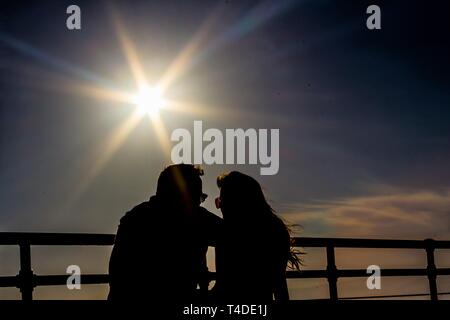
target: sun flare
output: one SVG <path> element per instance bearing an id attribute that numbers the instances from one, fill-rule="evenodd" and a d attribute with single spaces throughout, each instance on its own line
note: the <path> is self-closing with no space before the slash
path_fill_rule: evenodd
<path id="1" fill-rule="evenodd" d="M 157 87 L 151 87 L 146 85 L 141 87 L 139 91 L 134 97 L 133 101 L 136 106 L 137 110 L 141 115 L 145 115 L 154 116 L 158 114 L 160 110 L 164 105 L 164 101 L 161 90 Z"/>

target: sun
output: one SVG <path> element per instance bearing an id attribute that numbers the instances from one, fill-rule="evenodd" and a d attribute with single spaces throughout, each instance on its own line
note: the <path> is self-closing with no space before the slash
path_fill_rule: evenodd
<path id="1" fill-rule="evenodd" d="M 134 96 L 133 101 L 140 115 L 146 115 L 153 116 L 157 115 L 164 105 L 164 100 L 162 95 L 162 91 L 157 87 L 151 87 L 147 85 L 143 85 L 140 89 L 138 93 Z"/>

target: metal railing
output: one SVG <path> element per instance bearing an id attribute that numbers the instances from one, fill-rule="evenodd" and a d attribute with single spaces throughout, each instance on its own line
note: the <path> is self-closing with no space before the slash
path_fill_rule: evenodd
<path id="1" fill-rule="evenodd" d="M 50 246 L 113 246 L 115 235 L 105 234 L 90 234 L 68 233 L 27 233 L 5 232 L 0 232 L 0 245 L 18 245 L 20 252 L 20 270 L 17 276 L 6 276 L 0 277 L 0 287 L 16 287 L 20 289 L 23 301 L 31 301 L 34 287 L 38 286 L 61 285 L 65 285 L 67 281 L 68 275 L 35 275 L 31 266 L 31 245 Z M 108 283 L 108 274 L 81 274 L 81 283 L 86 284 L 103 284 Z"/>
<path id="2" fill-rule="evenodd" d="M 450 249 L 450 241 L 438 241 L 430 239 L 423 240 L 395 240 L 373 239 L 325 238 L 314 238 L 296 237 L 295 246 L 304 248 L 311 247 L 317 247 L 326 248 L 327 266 L 324 270 L 287 271 L 287 278 L 324 278 L 328 280 L 330 300 L 338 300 L 338 292 L 337 283 L 339 278 L 354 277 L 368 277 L 367 269 L 346 269 L 340 270 L 336 267 L 335 248 L 409 249 L 425 249 L 427 260 L 427 267 L 420 269 L 382 269 L 382 275 L 390 277 L 407 276 L 424 276 L 428 277 L 430 300 L 438 300 L 438 294 L 436 280 L 438 275 L 450 275 L 450 268 L 436 268 L 434 254 L 435 249 Z M 18 245 L 20 250 L 20 270 L 17 276 L 0 276 L 0 287 L 16 287 L 20 289 L 23 301 L 31 301 L 33 290 L 36 286 L 59 285 L 66 285 L 68 275 L 35 275 L 31 266 L 31 245 L 46 246 L 113 246 L 115 235 L 104 234 L 54 233 L 26 233 L 0 232 L 0 245 Z M 108 284 L 108 274 L 82 274 L 80 283 L 87 284 Z M 401 296 L 416 296 L 424 294 L 407 294 Z M 215 278 L 215 274 L 211 272 L 211 279 Z M 367 298 L 375 298 L 378 296 L 372 296 Z M 399 295 L 390 297 L 401 297 Z M 381 298 L 390 296 L 379 296 Z"/>
<path id="3" fill-rule="evenodd" d="M 295 238 L 295 245 L 299 247 L 322 247 L 326 248 L 327 265 L 326 270 L 306 270 L 298 272 L 288 271 L 288 278 L 326 278 L 328 281 L 330 300 L 338 301 L 338 295 L 337 284 L 338 278 L 355 277 L 368 277 L 367 269 L 350 269 L 338 270 L 335 261 L 335 248 L 350 248 L 393 249 L 421 249 L 425 250 L 427 261 L 427 267 L 423 269 L 416 268 L 404 269 L 382 269 L 382 277 L 415 276 L 427 276 L 429 285 L 429 291 L 430 299 L 435 301 L 438 300 L 437 282 L 437 275 L 450 275 L 450 268 L 437 268 L 435 264 L 434 253 L 436 249 L 450 249 L 450 241 L 437 241 L 432 239 L 418 240 L 397 240 L 375 239 L 326 238 Z M 398 294 L 393 296 L 379 296 L 379 298 L 400 297 Z M 421 296 L 425 294 L 415 294 L 411 295 L 405 294 L 401 296 Z M 359 298 L 377 298 L 377 296 L 361 297 Z"/>

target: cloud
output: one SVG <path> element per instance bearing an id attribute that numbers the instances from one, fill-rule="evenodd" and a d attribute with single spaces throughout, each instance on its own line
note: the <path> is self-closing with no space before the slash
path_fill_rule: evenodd
<path id="1" fill-rule="evenodd" d="M 371 195 L 346 198 L 331 202 L 321 202 L 317 204 L 298 206 L 296 210 L 292 210 L 284 215 L 288 220 L 301 224 L 304 228 L 304 232 L 309 236 L 352 237 L 377 238 L 401 238 L 422 239 L 426 238 L 445 239 L 450 238 L 450 189 L 443 192 L 429 191 L 431 190 L 408 192 L 402 190 L 390 189 L 393 190 L 388 194 Z"/>

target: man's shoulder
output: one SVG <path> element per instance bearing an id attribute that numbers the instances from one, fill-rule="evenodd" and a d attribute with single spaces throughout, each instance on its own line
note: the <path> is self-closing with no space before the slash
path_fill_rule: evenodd
<path id="1" fill-rule="evenodd" d="M 120 219 L 120 223 L 121 225 L 131 223 L 138 220 L 144 219 L 149 216 L 149 211 L 154 210 L 152 209 L 153 205 L 149 202 L 151 201 L 146 201 L 137 205 L 130 210 Z"/>

